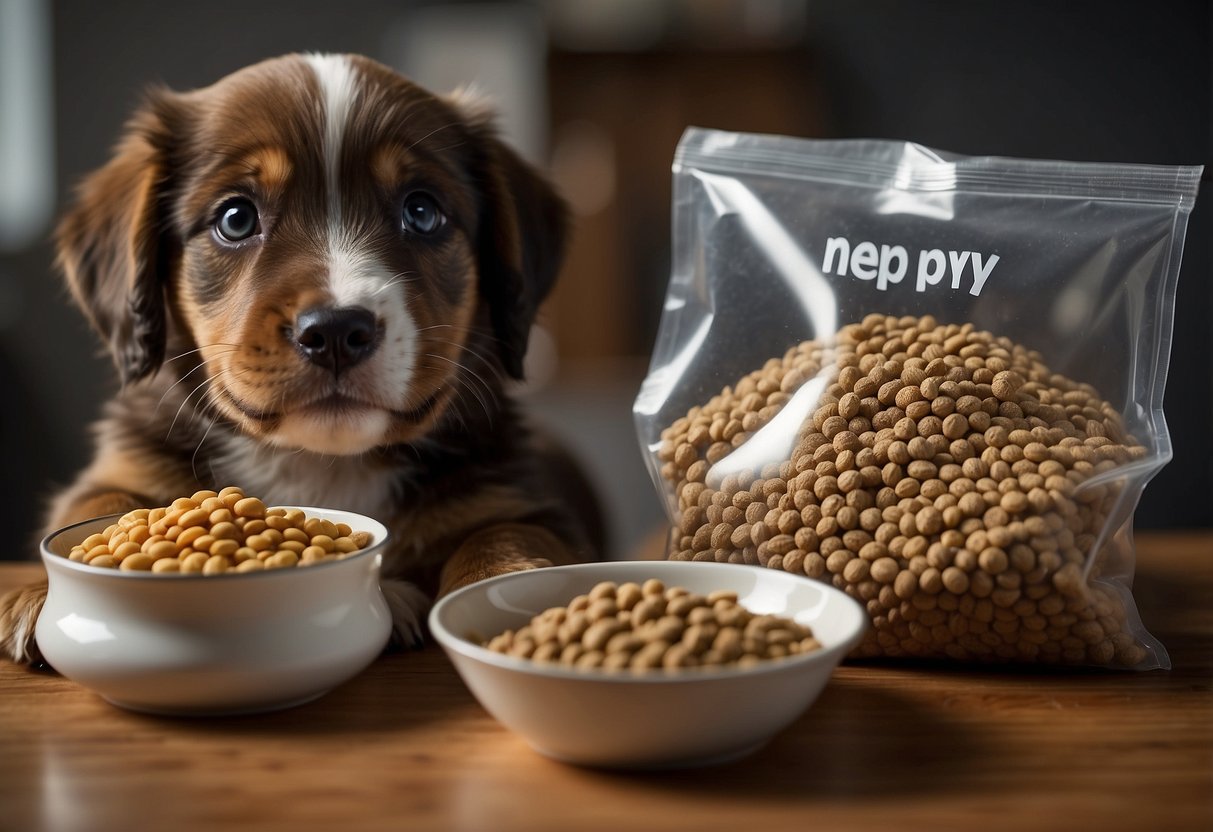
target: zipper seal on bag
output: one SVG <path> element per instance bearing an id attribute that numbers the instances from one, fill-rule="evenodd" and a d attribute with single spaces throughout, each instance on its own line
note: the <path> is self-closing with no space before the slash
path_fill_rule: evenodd
<path id="1" fill-rule="evenodd" d="M 1169 204 L 1186 213 L 1192 210 L 1204 167 L 1086 162 L 1048 161 L 995 156 L 968 157 L 938 152 L 914 143 L 885 140 L 847 141 L 794 138 L 757 134 L 739 134 L 693 127 L 686 129 L 675 152 L 674 169 L 692 168 L 706 172 L 768 174 L 876 188 L 924 192 L 960 192 Z"/>

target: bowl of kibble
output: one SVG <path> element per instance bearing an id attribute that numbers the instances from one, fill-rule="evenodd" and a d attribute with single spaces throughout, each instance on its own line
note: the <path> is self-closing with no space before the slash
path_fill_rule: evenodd
<path id="1" fill-rule="evenodd" d="M 756 751 L 813 704 L 841 659 L 862 640 L 867 624 L 863 609 L 842 591 L 786 573 L 730 564 L 626 561 L 555 567 L 509 574 L 466 587 L 442 599 L 430 612 L 429 627 L 474 695 L 490 714 L 544 755 L 575 764 L 619 768 L 655 768 L 706 765 L 733 760 Z"/>
<path id="2" fill-rule="evenodd" d="M 42 541 L 42 558 L 48 572 L 48 595 L 36 627 L 37 644 L 46 661 L 63 675 L 124 708 L 153 713 L 193 715 L 248 713 L 281 709 L 315 699 L 363 670 L 384 648 L 390 633 L 390 615 L 378 581 L 386 530 L 377 520 L 350 512 L 312 507 L 270 506 L 234 487 L 182 496 L 169 505 L 89 520 L 57 531 Z"/>

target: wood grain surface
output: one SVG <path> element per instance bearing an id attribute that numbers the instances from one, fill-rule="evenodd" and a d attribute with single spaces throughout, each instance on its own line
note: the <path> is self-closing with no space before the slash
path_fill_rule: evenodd
<path id="1" fill-rule="evenodd" d="M 356 679 L 310 705 L 270 715 L 215 719 L 169 719 L 123 712 L 61 677 L 0 662 L 0 830 L 337 830 L 756 830 L 1213 830 L 1213 534 L 1141 535 L 1135 592 L 1145 625 L 1168 647 L 1175 669 L 1148 673 L 864 665 L 842 666 L 815 706 L 761 751 L 742 761 L 714 768 L 666 772 L 612 772 L 573 767 L 545 759 L 493 721 L 475 702 L 438 648 L 383 657 Z M 0 592 L 38 576 L 38 565 L 0 565 Z"/>

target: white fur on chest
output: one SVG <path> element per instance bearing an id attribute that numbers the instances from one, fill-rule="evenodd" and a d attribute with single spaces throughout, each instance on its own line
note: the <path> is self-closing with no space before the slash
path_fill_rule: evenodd
<path id="1" fill-rule="evenodd" d="M 239 485 L 247 493 L 260 497 L 269 505 L 314 506 L 352 511 L 385 521 L 393 515 L 399 503 L 398 480 L 395 472 L 370 465 L 359 456 L 327 456 L 272 447 L 241 437 L 230 437 L 213 465 L 216 482 Z"/>

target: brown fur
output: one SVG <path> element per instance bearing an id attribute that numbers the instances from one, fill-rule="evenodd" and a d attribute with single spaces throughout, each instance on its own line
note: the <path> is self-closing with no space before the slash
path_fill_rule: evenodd
<path id="1" fill-rule="evenodd" d="M 392 276 L 374 292 L 383 342 L 368 360 L 337 376 L 307 362 L 289 336 L 299 311 L 333 301 L 328 191 L 322 90 L 306 59 L 290 56 L 251 67 L 202 90 L 185 93 L 154 92 L 131 122 L 110 163 L 87 179 L 58 231 L 59 261 L 74 298 L 105 342 L 124 384 L 96 426 L 95 458 L 53 503 L 47 528 L 140 506 L 164 505 L 184 493 L 236 484 L 272 503 L 327 505 L 374 515 L 392 530 L 382 580 L 395 619 L 397 643 L 416 642 L 429 598 L 495 574 L 593 558 L 601 541 L 596 513 L 582 509 L 585 486 L 562 454 L 535 441 L 503 391 L 507 377 L 520 378 L 529 327 L 561 261 L 565 229 L 563 205 L 543 180 L 494 136 L 487 117 L 431 95 L 380 65 L 361 58 L 346 59 L 358 81 L 340 152 L 340 223 L 369 265 L 356 273 Z M 0 599 L 0 651 L 20 662 L 36 658 L 32 624 L 46 592 L 42 584 Z M 262 233 L 241 244 L 222 244 L 212 231 L 218 207 L 235 194 L 255 201 Z M 427 240 L 401 233 L 398 211 L 403 194 L 419 187 L 436 196 L 447 223 Z M 353 438 L 340 441 L 306 426 L 334 423 Z M 365 438 L 370 412 L 383 422 L 372 442 Z M 396 365 L 411 360 L 411 375 Z"/>

